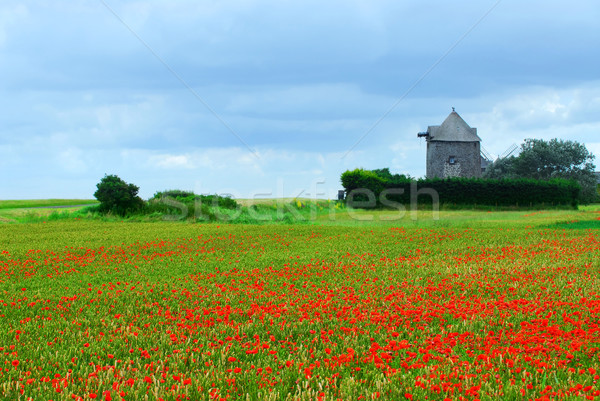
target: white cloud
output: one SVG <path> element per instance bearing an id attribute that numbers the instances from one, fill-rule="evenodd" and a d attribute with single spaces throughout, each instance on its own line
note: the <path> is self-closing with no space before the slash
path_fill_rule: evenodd
<path id="1" fill-rule="evenodd" d="M 150 158 L 150 163 L 159 167 L 170 168 L 192 168 L 194 167 L 190 162 L 187 156 L 183 155 L 158 155 Z"/>

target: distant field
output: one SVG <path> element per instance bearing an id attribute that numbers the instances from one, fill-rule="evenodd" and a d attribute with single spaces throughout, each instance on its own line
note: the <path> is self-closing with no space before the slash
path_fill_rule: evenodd
<path id="1" fill-rule="evenodd" d="M 98 203 L 98 201 L 93 199 L 37 199 L 35 200 L 0 200 L 0 209 L 30 208 L 33 207 L 49 207 L 62 206 L 85 205 Z"/>
<path id="2" fill-rule="evenodd" d="M 416 228 L 543 228 L 551 227 L 556 228 L 600 228 L 600 205 L 593 205 L 589 206 L 582 206 L 577 210 L 544 210 L 496 211 L 474 210 L 440 210 L 437 214 L 429 210 L 418 210 L 414 213 L 409 210 L 403 211 L 379 210 L 341 210 L 331 215 L 324 213 L 318 215 L 315 220 L 316 224 L 346 226 L 398 226 Z M 562 225 L 559 227 L 552 227 L 555 225 Z M 568 225 L 575 222 L 579 224 Z"/>
<path id="3" fill-rule="evenodd" d="M 274 205 L 292 202 L 294 201 L 307 202 L 313 201 L 308 198 L 246 198 L 244 199 L 235 199 L 237 203 L 243 206 L 260 205 Z"/>
<path id="4" fill-rule="evenodd" d="M 316 206 L 313 200 L 306 198 L 285 198 L 281 199 L 235 199 L 239 204 L 245 207 L 253 205 L 270 205 L 274 207 L 278 205 L 282 210 L 287 210 L 286 204 L 301 204 L 299 222 L 310 223 L 317 225 L 350 226 L 397 226 L 417 228 L 493 228 L 501 227 L 512 228 L 538 227 L 543 228 L 590 229 L 600 229 L 600 204 L 580 206 L 578 210 L 566 209 L 531 210 L 489 210 L 481 209 L 447 210 L 443 207 L 436 213 L 426 209 L 422 209 L 412 212 L 408 207 L 404 210 L 380 210 L 351 209 L 344 207 L 339 207 L 332 201 L 328 206 L 326 200 L 321 200 Z"/>
<path id="5" fill-rule="evenodd" d="M 39 200 L 0 200 L 0 223 L 30 222 L 30 221 L 48 216 L 64 215 L 67 219 L 69 214 L 81 209 L 83 205 L 91 205 L 99 203 L 95 200 L 85 199 L 41 199 Z"/>
<path id="6" fill-rule="evenodd" d="M 431 228 L 539 228 L 600 229 L 600 205 L 580 206 L 578 210 L 561 210 L 557 209 L 541 210 L 447 210 L 443 207 L 436 213 L 426 209 L 421 209 L 414 212 L 410 210 L 366 210 L 346 208 L 343 204 L 331 201 L 320 200 L 316 203 L 312 200 L 304 198 L 288 198 L 284 199 L 236 199 L 241 207 L 213 223 L 256 224 L 289 224 L 360 227 L 380 226 L 384 227 Z M 29 223 L 58 220 L 87 219 L 97 219 L 123 221 L 119 216 L 107 217 L 87 213 L 82 205 L 98 204 L 95 200 L 67 199 L 49 199 L 45 200 L 8 200 L 0 201 L 0 223 Z M 140 215 L 125 218 L 129 221 L 155 221 L 168 220 L 168 217 Z M 249 211 L 250 205 L 256 205 L 259 207 Z"/>

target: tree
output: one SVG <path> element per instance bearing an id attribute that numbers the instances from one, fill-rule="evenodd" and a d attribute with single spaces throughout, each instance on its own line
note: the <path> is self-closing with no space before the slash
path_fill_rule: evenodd
<path id="1" fill-rule="evenodd" d="M 514 172 L 514 164 L 515 156 L 498 159 L 489 165 L 487 167 L 483 178 L 494 179 L 502 179 L 504 178 L 508 179 L 517 178 Z"/>
<path id="2" fill-rule="evenodd" d="M 137 211 L 143 207 L 144 202 L 138 195 L 139 188 L 133 184 L 128 184 L 116 175 L 105 175 L 97 185 L 97 190 L 93 196 L 100 201 L 99 211 L 106 213 L 110 212 L 120 215 L 125 215 Z"/>
<path id="3" fill-rule="evenodd" d="M 521 146 L 521 153 L 517 156 L 498 160 L 488 167 L 485 177 L 490 178 L 531 178 L 541 180 L 548 180 L 554 178 L 560 178 L 578 181 L 581 187 L 581 193 L 580 198 L 581 202 L 586 203 L 597 201 L 598 197 L 596 190 L 595 165 L 593 164 L 594 156 L 584 145 L 575 141 L 554 139 L 547 141 L 539 139 L 526 139 Z"/>

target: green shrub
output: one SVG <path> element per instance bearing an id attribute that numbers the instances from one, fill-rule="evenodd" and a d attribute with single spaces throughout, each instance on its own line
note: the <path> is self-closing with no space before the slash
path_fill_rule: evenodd
<path id="1" fill-rule="evenodd" d="M 123 216 L 130 213 L 134 213 L 142 209 L 144 205 L 144 201 L 138 196 L 139 187 L 133 184 L 128 184 L 116 175 L 105 175 L 97 185 L 97 189 L 93 196 L 100 202 L 98 209 L 101 213 L 111 213 Z"/>
<path id="2" fill-rule="evenodd" d="M 163 197 L 170 197 L 176 199 L 181 198 L 185 198 L 191 196 L 195 196 L 195 195 L 192 191 L 174 190 L 166 190 L 164 191 L 155 193 L 152 199 L 159 199 Z"/>
<path id="3" fill-rule="evenodd" d="M 172 220 L 184 220 L 186 219 L 208 221 L 214 221 L 218 219 L 217 212 L 221 209 L 234 210 L 239 207 L 238 203 L 230 197 L 217 195 L 199 195 L 195 194 L 191 191 L 173 190 L 165 190 L 167 191 L 156 192 L 153 197 L 149 200 L 146 213 L 162 213 L 165 219 Z"/>
<path id="4" fill-rule="evenodd" d="M 346 198 L 348 198 L 355 203 L 365 203 L 370 201 L 368 194 L 362 190 L 367 189 L 376 195 L 380 194 L 386 187 L 386 185 L 389 181 L 379 176 L 376 172 L 357 168 L 354 170 L 344 172 L 341 176 L 341 181 L 346 193 Z"/>
<path id="5" fill-rule="evenodd" d="M 215 194 L 213 195 L 198 195 L 191 191 L 175 190 L 166 190 L 164 191 L 156 192 L 150 201 L 160 201 L 163 199 L 171 199 L 184 204 L 188 207 L 196 207 L 191 204 L 201 204 L 213 207 L 217 207 L 229 209 L 235 209 L 240 206 L 234 199 L 228 196 L 223 196 Z"/>

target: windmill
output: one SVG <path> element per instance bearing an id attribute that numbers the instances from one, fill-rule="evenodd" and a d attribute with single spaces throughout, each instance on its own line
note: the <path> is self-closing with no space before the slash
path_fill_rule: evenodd
<path id="1" fill-rule="evenodd" d="M 486 150 L 482 145 L 480 148 L 480 152 L 482 159 L 483 159 L 490 163 L 493 162 L 493 157 L 491 153 Z"/>
<path id="2" fill-rule="evenodd" d="M 520 147 L 514 143 L 506 149 L 502 154 L 497 157 L 495 157 L 482 146 L 480 149 L 481 157 L 481 163 L 482 173 L 486 171 L 487 167 L 492 164 L 494 160 L 501 160 L 509 157 L 518 155 L 520 151 Z"/>
<path id="3" fill-rule="evenodd" d="M 520 153 L 520 149 L 519 146 L 513 143 L 510 147 L 505 150 L 499 157 L 499 159 L 502 159 L 507 158 L 514 155 L 515 156 L 519 154 Z"/>
<path id="4" fill-rule="evenodd" d="M 482 145 L 480 148 L 481 169 L 482 173 L 484 173 L 489 165 L 493 163 L 493 157 Z"/>
<path id="5" fill-rule="evenodd" d="M 480 148 L 481 158 L 489 163 L 491 163 L 496 160 L 500 160 L 512 156 L 517 156 L 520 152 L 520 147 L 514 143 L 506 149 L 503 153 L 496 157 L 492 154 L 486 149 L 482 145 Z"/>

